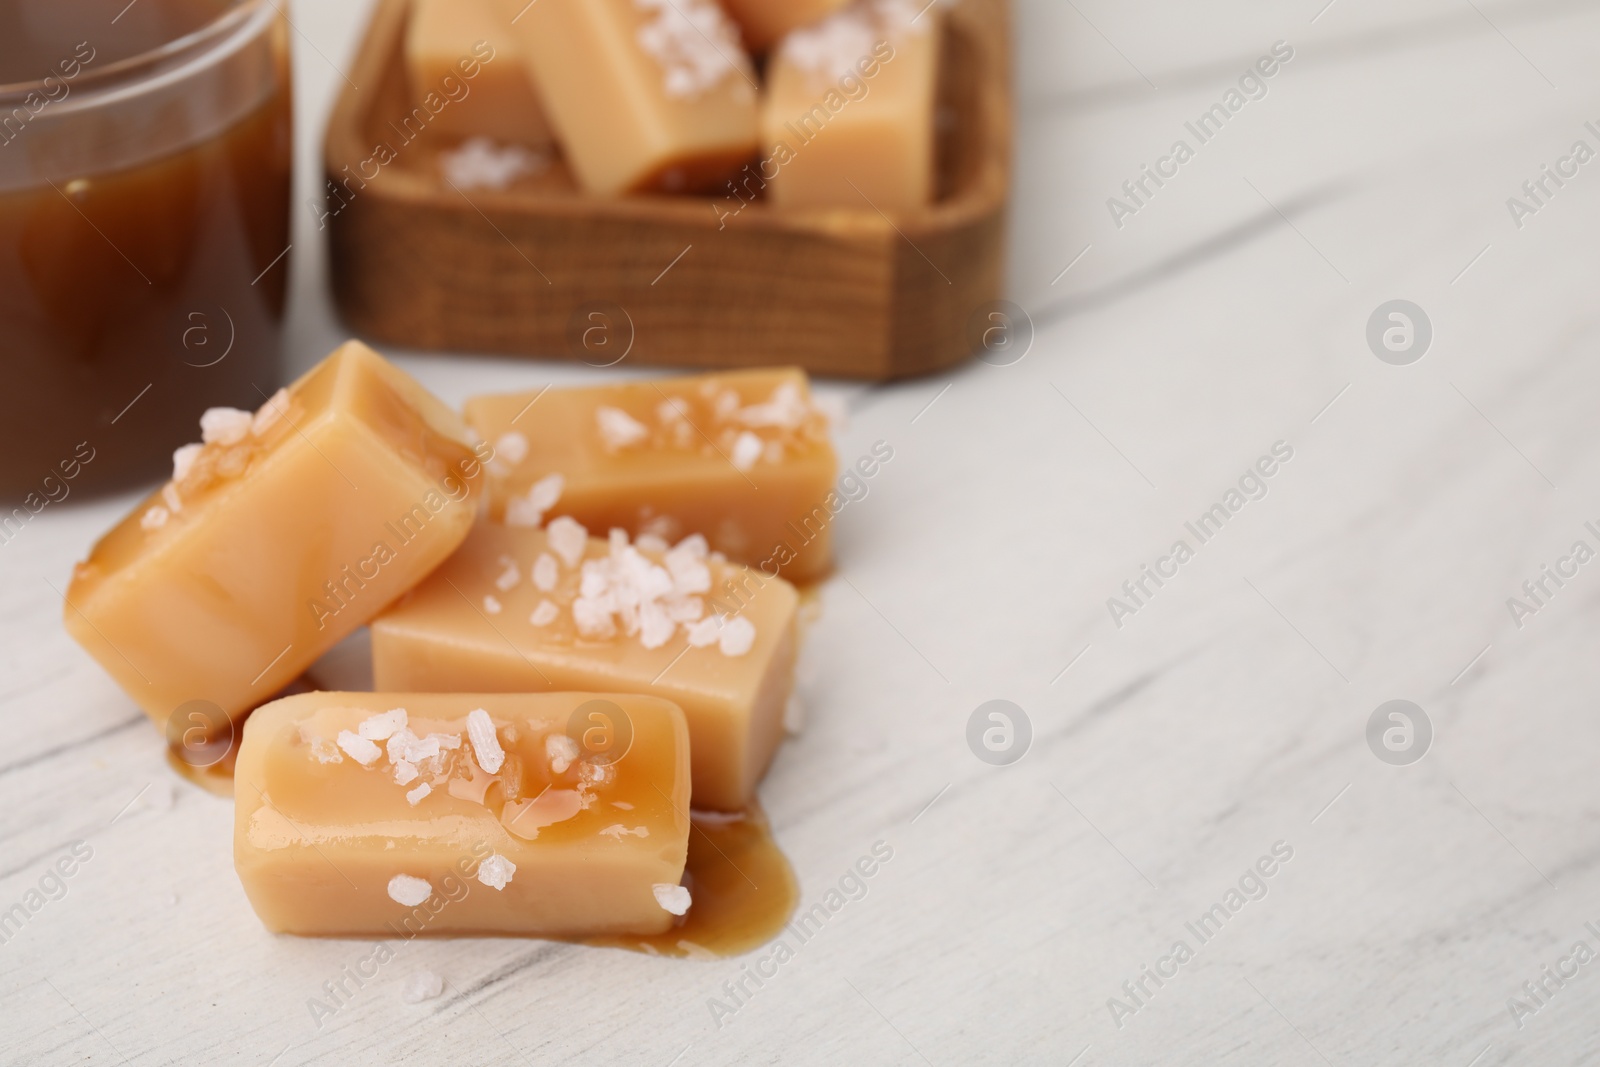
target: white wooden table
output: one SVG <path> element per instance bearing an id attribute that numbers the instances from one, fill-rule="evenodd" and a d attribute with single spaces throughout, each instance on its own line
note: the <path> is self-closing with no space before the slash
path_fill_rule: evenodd
<path id="1" fill-rule="evenodd" d="M 839 448 L 847 461 L 884 439 L 895 457 L 839 519 L 839 563 L 807 654 L 808 728 L 783 750 L 762 792 L 811 907 L 880 841 L 894 853 L 870 881 L 718 1025 L 709 1001 L 766 957 L 698 964 L 532 941 L 413 942 L 319 1029 L 307 1003 L 369 946 L 269 937 L 252 916 L 231 868 L 231 806 L 172 777 L 155 731 L 61 630 L 56 586 L 128 499 L 53 507 L 0 552 L 0 910 L 24 900 L 77 839 L 93 852 L 0 948 L 0 1062 L 7 1064 L 970 1064 L 1572 1064 L 1599 1056 L 1600 962 L 1576 963 L 1575 942 L 1600 952 L 1600 735 L 1599 562 L 1559 564 L 1577 540 L 1600 549 L 1600 435 L 1596 433 L 1600 160 L 1581 167 L 1518 227 L 1506 202 L 1582 140 L 1600 150 L 1600 9 L 1579 0 L 1275 0 L 1022 0 L 1018 15 L 1019 147 L 1009 290 L 1037 327 L 1026 359 L 887 388 L 827 387 L 852 408 Z M 365 5 L 296 1 L 302 202 L 317 188 L 315 144 Z M 402 354 L 402 363 L 447 398 L 594 376 L 582 367 Z M 339 341 L 311 210 L 297 214 L 291 340 L 301 367 Z M 1365 737 L 1373 710 L 1396 697 L 1416 702 L 1434 729 L 1430 751 L 1409 767 L 1381 762 Z M 1001 697 L 1026 710 L 1032 749 L 1010 767 L 982 763 L 965 741 L 973 709 Z M 1432 322 L 1432 347 L 1410 366 L 1380 361 L 1365 336 L 1372 312 L 1395 298 L 1415 302 Z M 1294 56 L 1203 145 L 1187 128 L 1281 40 Z M 1279 442 L 1294 454 L 1203 544 L 1188 528 Z M 1577 571 L 1518 624 L 1506 603 L 1547 564 Z M 1119 221 L 1106 204 L 1146 164 L 1177 170 Z M 400 984 L 425 967 L 448 980 L 440 999 L 405 1005 Z M 1174 573 L 1116 614 L 1106 604 L 1148 565 Z M 1227 894 L 1277 844 L 1290 858 L 1234 899 Z M 1548 966 L 1573 975 L 1534 998 L 1522 989 Z M 1196 150 L 1182 165 L 1159 162 L 1182 137 Z M 1220 902 L 1208 938 L 1190 928 Z M 1161 563 L 1183 538 L 1194 558 Z"/>

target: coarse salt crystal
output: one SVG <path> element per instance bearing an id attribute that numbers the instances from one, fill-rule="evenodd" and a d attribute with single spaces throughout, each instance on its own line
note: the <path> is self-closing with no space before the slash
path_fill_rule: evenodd
<path id="1" fill-rule="evenodd" d="M 173 453 L 173 465 L 172 482 L 179 483 L 184 481 L 192 470 L 195 462 L 204 449 L 203 443 L 193 443 L 182 446 Z"/>
<path id="2" fill-rule="evenodd" d="M 421 905 L 431 897 L 433 891 L 430 883 L 425 879 L 405 874 L 396 874 L 387 885 L 388 896 L 396 902 L 409 907 Z"/>
<path id="3" fill-rule="evenodd" d="M 182 511 L 182 500 L 175 484 L 170 482 L 161 489 L 162 499 L 171 513 L 176 514 Z"/>
<path id="4" fill-rule="evenodd" d="M 170 518 L 170 514 L 164 506 L 154 505 L 143 513 L 140 522 L 141 528 L 147 531 L 152 531 L 163 527 Z"/>
<path id="5" fill-rule="evenodd" d="M 337 738 L 338 747 L 353 759 L 364 766 L 371 765 L 383 751 L 370 740 L 350 731 L 346 730 L 340 732 Z"/>
<path id="6" fill-rule="evenodd" d="M 532 506 L 542 511 L 547 511 L 558 503 L 564 490 L 565 484 L 564 476 L 559 473 L 553 473 L 533 483 L 528 492 L 526 498 Z"/>
<path id="7" fill-rule="evenodd" d="M 522 433 L 515 431 L 509 431 L 498 438 L 494 443 L 494 447 L 497 457 L 503 457 L 513 465 L 521 463 L 527 456 L 529 448 L 528 440 Z"/>
<path id="8" fill-rule="evenodd" d="M 531 575 L 533 583 L 538 590 L 548 592 L 554 589 L 559 579 L 559 569 L 555 558 L 548 553 L 541 553 L 535 561 Z"/>
<path id="9" fill-rule="evenodd" d="M 406 726 L 408 721 L 406 709 L 396 708 L 385 712 L 372 715 L 359 724 L 357 733 L 363 738 L 374 741 L 386 740 L 398 730 Z"/>
<path id="10" fill-rule="evenodd" d="M 723 624 L 720 616 L 711 615 L 687 627 L 687 639 L 689 646 L 697 648 L 705 647 L 718 643 L 718 636 Z"/>
<path id="11" fill-rule="evenodd" d="M 542 599 L 530 615 L 530 623 L 537 627 L 544 627 L 555 621 L 560 612 L 558 607 L 548 599 Z"/>
<path id="12" fill-rule="evenodd" d="M 440 976 L 430 970 L 422 970 L 409 976 L 402 987 L 401 998 L 406 1004 L 415 1004 L 438 997 L 443 993 L 443 981 Z"/>
<path id="13" fill-rule="evenodd" d="M 614 636 L 616 629 L 612 619 L 612 613 L 610 604 L 600 599 L 580 596 L 573 603 L 571 607 L 577 629 L 581 636 L 597 639 L 602 639 Z"/>
<path id="14" fill-rule="evenodd" d="M 490 615 L 495 615 L 500 613 L 504 609 L 499 599 L 492 595 L 485 595 L 483 599 L 483 608 L 486 613 Z"/>
<path id="15" fill-rule="evenodd" d="M 491 774 L 498 773 L 504 761 L 504 752 L 498 740 L 493 722 L 489 714 L 485 709 L 479 708 L 467 713 L 467 730 L 478 765 Z"/>
<path id="16" fill-rule="evenodd" d="M 748 63 L 734 24 L 712 0 L 635 0 L 635 8 L 655 16 L 637 30 L 637 42 L 662 68 L 664 89 L 670 98 L 695 98 L 714 88 L 733 73 L 747 74 Z"/>
<path id="17" fill-rule="evenodd" d="M 575 567 L 583 556 L 587 546 L 588 532 L 583 525 L 568 517 L 561 517 L 552 521 L 547 528 L 548 543 L 552 551 L 569 567 Z"/>
<path id="18" fill-rule="evenodd" d="M 615 451 L 628 447 L 646 439 L 650 433 L 646 427 L 626 412 L 615 407 L 603 406 L 596 410 L 597 425 L 602 439 L 607 449 Z"/>
<path id="19" fill-rule="evenodd" d="M 209 444 L 233 445 L 242 441 L 250 434 L 254 419 L 253 413 L 227 407 L 213 407 L 204 412 L 200 421 L 203 442 Z"/>
<path id="20" fill-rule="evenodd" d="M 762 457 L 764 446 L 762 439 L 748 430 L 740 433 L 735 441 L 731 456 L 732 463 L 739 471 L 747 471 L 753 468 Z"/>
<path id="21" fill-rule="evenodd" d="M 251 434 L 258 437 L 263 435 L 285 415 L 290 403 L 289 394 L 287 388 L 280 388 L 259 408 L 252 420 Z"/>
<path id="22" fill-rule="evenodd" d="M 676 631 L 677 623 L 661 605 L 652 602 L 639 605 L 639 637 L 641 645 L 647 649 L 659 648 L 667 643 Z"/>
<path id="23" fill-rule="evenodd" d="M 477 878 L 481 883 L 498 891 L 502 891 L 515 874 L 517 867 L 513 862 L 505 857 L 495 853 L 481 862 L 478 869 Z"/>
<path id="24" fill-rule="evenodd" d="M 394 781 L 399 785 L 404 786 L 409 784 L 419 776 L 419 772 L 413 763 L 404 759 L 394 761 Z"/>
<path id="25" fill-rule="evenodd" d="M 552 773 L 563 774 L 579 756 L 580 750 L 576 740 L 565 734 L 552 734 L 546 737 L 545 750 L 550 761 Z"/>
<path id="26" fill-rule="evenodd" d="M 454 149 L 441 154 L 438 160 L 445 178 L 461 189 L 486 188 L 502 191 L 520 177 L 536 175 L 549 167 L 550 157 L 520 145 L 501 145 L 486 137 L 473 137 Z"/>
<path id="27" fill-rule="evenodd" d="M 503 592 L 508 592 L 516 587 L 522 581 L 522 574 L 515 561 L 510 556 L 501 556 L 499 561 L 503 567 L 502 571 L 495 580 L 495 586 Z"/>
<path id="28" fill-rule="evenodd" d="M 698 556 L 687 550 L 681 545 L 665 554 L 664 563 L 672 578 L 674 591 L 680 594 L 690 594 L 706 592 L 711 589 L 711 575 L 702 555 Z"/>
<path id="29" fill-rule="evenodd" d="M 686 914 L 692 903 L 689 890 L 681 885 L 659 883 L 652 886 L 653 893 L 660 906 L 666 911 L 676 916 L 682 916 Z"/>
<path id="30" fill-rule="evenodd" d="M 640 550 L 657 553 L 665 553 L 670 547 L 664 538 L 656 534 L 643 532 L 635 540 L 635 544 Z"/>
<path id="31" fill-rule="evenodd" d="M 736 617 L 728 621 L 720 634 L 719 643 L 720 649 L 725 656 L 736 657 L 746 654 L 753 646 L 756 635 L 756 629 L 749 619 L 742 617 Z"/>
<path id="32" fill-rule="evenodd" d="M 432 788 L 429 783 L 423 782 L 411 790 L 406 793 L 406 798 L 409 804 L 415 806 L 432 792 Z"/>

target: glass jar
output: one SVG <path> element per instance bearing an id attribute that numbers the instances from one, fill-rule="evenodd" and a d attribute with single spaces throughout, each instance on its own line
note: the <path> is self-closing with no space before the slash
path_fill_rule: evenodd
<path id="1" fill-rule="evenodd" d="M 198 416 L 210 405 L 254 409 L 281 384 L 281 339 L 287 286 L 292 148 L 287 26 L 283 14 L 265 0 L 0 0 L 0 542 L 37 512 L 73 493 L 122 488 L 167 476 L 174 449 L 198 437 Z"/>

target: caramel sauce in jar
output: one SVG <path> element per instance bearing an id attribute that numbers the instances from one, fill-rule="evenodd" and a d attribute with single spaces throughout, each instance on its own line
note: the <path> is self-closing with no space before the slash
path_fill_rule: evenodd
<path id="1" fill-rule="evenodd" d="M 206 407 L 227 405 L 253 410 L 280 385 L 280 349 L 288 266 L 291 147 L 291 107 L 286 24 L 266 0 L 21 0 L 0 0 L 0 324 L 0 542 L 16 536 L 33 515 L 73 494 L 121 488 L 166 476 L 174 449 L 198 436 L 197 418 Z"/>

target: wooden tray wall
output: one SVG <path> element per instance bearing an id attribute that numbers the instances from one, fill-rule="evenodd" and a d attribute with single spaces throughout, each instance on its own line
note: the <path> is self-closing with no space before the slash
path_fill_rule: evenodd
<path id="1" fill-rule="evenodd" d="M 343 179 L 381 143 L 394 145 L 398 155 L 327 220 L 335 299 L 349 325 L 376 341 L 406 346 L 597 360 L 578 343 L 585 310 L 601 304 L 623 309 L 618 341 L 631 341 L 628 363 L 704 368 L 791 364 L 825 376 L 886 379 L 931 372 L 969 355 L 968 321 L 1000 292 L 1011 136 L 1007 0 L 964 0 L 946 13 L 937 202 L 924 212 L 890 219 L 863 203 L 861 210 L 782 210 L 757 201 L 721 227 L 709 198 L 654 196 L 598 200 L 578 191 L 564 163 L 505 191 L 456 191 L 440 177 L 436 157 L 443 143 L 426 135 L 403 145 L 393 125 L 417 103 L 406 79 L 402 47 L 409 0 L 380 0 L 350 78 L 332 113 L 324 153 L 329 179 Z"/>

